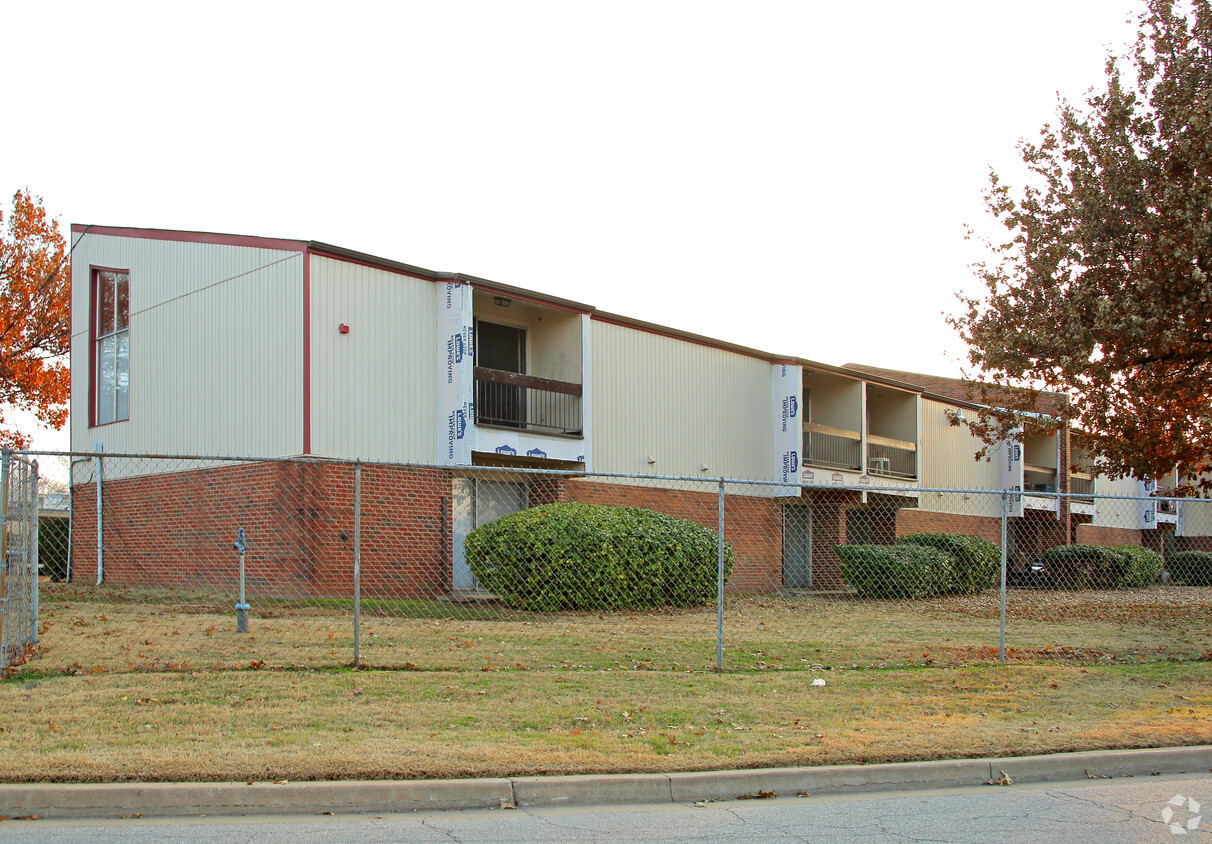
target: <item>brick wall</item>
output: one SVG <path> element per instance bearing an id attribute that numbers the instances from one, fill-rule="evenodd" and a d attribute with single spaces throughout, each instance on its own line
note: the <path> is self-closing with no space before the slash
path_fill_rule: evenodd
<path id="1" fill-rule="evenodd" d="M 1077 543 L 1102 547 L 1119 545 L 1138 546 L 1142 545 L 1141 530 L 1106 526 L 1098 526 L 1091 524 L 1078 524 L 1076 531 Z"/>
<path id="2" fill-rule="evenodd" d="M 246 580 L 248 594 L 285 597 L 351 596 L 353 583 L 354 467 L 336 464 L 270 462 L 235 464 L 105 481 L 103 490 L 104 574 L 105 583 L 194 588 L 205 591 L 238 590 L 238 557 L 233 547 L 238 527 L 247 533 Z M 449 472 L 368 465 L 362 469 L 362 592 L 368 596 L 415 597 L 442 593 L 449 580 Z M 82 484 L 74 492 L 73 579 L 96 582 L 96 487 Z"/>
<path id="3" fill-rule="evenodd" d="M 1000 546 L 1001 540 L 1001 520 L 998 518 L 930 511 L 913 508 L 903 508 L 897 511 L 896 534 L 897 538 L 914 533 L 937 533 L 971 535 L 990 541 Z"/>

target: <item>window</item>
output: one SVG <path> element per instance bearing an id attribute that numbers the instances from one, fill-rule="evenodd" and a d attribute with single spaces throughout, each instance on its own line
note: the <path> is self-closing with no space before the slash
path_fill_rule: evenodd
<path id="1" fill-rule="evenodd" d="M 101 425 L 129 418 L 129 273 L 125 271 L 94 270 L 93 308 L 94 312 L 92 325 L 94 341 L 93 355 L 95 398 L 95 425 Z"/>

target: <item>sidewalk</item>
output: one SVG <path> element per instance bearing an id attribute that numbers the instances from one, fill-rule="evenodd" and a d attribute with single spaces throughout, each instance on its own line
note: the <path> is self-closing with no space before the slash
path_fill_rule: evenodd
<path id="1" fill-rule="evenodd" d="M 1194 747 L 1101 751 L 1034 756 L 884 764 L 655 774 L 593 775 L 446 780 L 308 782 L 200 783 L 22 784 L 0 785 L 0 816 L 8 818 L 99 818 L 318 813 L 388 813 L 412 811 L 706 801 L 766 797 L 1021 783 L 1212 771 L 1212 744 Z"/>

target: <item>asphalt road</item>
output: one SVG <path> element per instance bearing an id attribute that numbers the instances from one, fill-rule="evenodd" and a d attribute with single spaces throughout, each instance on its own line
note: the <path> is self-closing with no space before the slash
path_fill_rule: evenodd
<path id="1" fill-rule="evenodd" d="M 259 817 L 94 821 L 0 821 L 0 840 L 7 842 L 160 842 L 432 842 L 589 842 L 607 844 L 626 842 L 806 842 L 829 841 L 896 842 L 1073 842 L 1212 841 L 1212 821 L 1192 812 L 1191 797 L 1200 805 L 1197 812 L 1212 811 L 1212 775 L 1203 774 L 888 793 L 680 804 L 371 815 Z"/>

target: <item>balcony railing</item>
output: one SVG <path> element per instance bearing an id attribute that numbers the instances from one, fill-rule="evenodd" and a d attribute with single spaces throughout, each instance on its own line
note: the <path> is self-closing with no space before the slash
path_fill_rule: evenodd
<path id="1" fill-rule="evenodd" d="M 583 385 L 573 383 L 475 366 L 474 372 L 476 395 L 475 418 L 477 424 L 514 428 L 548 434 L 580 436 L 583 430 L 581 397 Z"/>
<path id="2" fill-rule="evenodd" d="M 861 433 L 834 428 L 813 423 L 809 423 L 804 425 L 803 462 L 809 465 L 857 471 L 861 469 Z"/>
<path id="3" fill-rule="evenodd" d="M 917 477 L 916 454 L 916 444 L 908 442 L 874 435 L 868 435 L 867 460 L 867 474 L 872 475 L 911 479 Z"/>
<path id="4" fill-rule="evenodd" d="M 1076 473 L 1070 473 L 1070 491 L 1072 494 L 1072 500 L 1082 502 L 1093 503 L 1093 498 L 1095 491 L 1095 482 L 1093 477 L 1084 477 Z"/>

